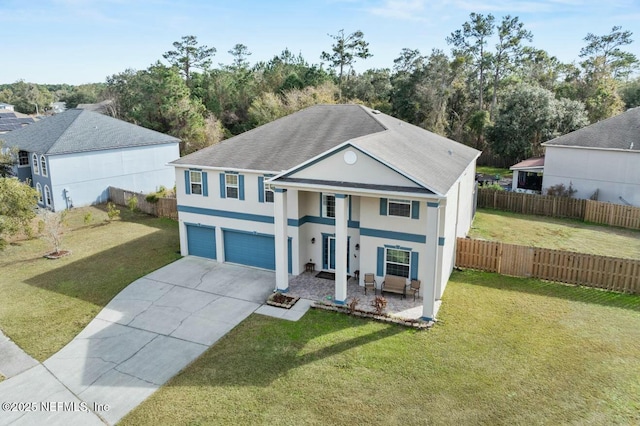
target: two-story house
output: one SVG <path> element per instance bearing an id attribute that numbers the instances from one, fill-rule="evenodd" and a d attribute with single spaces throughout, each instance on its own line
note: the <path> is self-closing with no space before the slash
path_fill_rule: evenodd
<path id="1" fill-rule="evenodd" d="M 113 186 L 136 192 L 153 192 L 160 186 L 171 188 L 174 184 L 174 171 L 166 164 L 179 155 L 179 139 L 98 113 L 77 109 L 69 109 L 64 112 L 48 117 L 28 126 L 2 135 L 8 146 L 19 149 L 16 176 L 21 180 L 29 182 L 39 192 L 39 206 L 57 211 L 100 203 L 108 201 L 108 187 Z"/>
<path id="2" fill-rule="evenodd" d="M 475 163 L 479 154 L 476 150 L 374 110 L 357 105 L 317 105 L 292 114 L 172 162 L 175 168 L 182 254 L 207 257 L 216 260 L 275 270 L 277 290 L 287 291 L 289 274 L 301 274 L 307 264 L 315 264 L 315 268 L 335 272 L 335 303 L 347 301 L 347 276 L 357 271 L 374 273 L 380 283 L 387 274 L 420 280 L 424 319 L 433 319 L 454 264 L 456 237 L 466 235 L 472 220 L 475 184 Z"/>

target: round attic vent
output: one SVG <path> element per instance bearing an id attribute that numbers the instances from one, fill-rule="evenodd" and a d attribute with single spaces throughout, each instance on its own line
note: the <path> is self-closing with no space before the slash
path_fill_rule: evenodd
<path id="1" fill-rule="evenodd" d="M 357 155 L 354 151 L 350 150 L 349 150 L 344 153 L 344 160 L 346 164 L 351 165 L 355 164 L 357 160 Z"/>

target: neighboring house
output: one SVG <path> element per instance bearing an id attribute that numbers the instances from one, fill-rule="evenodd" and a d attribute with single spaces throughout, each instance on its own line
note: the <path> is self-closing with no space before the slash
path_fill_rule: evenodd
<path id="1" fill-rule="evenodd" d="M 12 110 L 4 109 L 0 109 L 0 134 L 3 134 L 15 130 L 19 129 L 28 125 L 35 122 L 35 119 L 25 114 L 17 113 Z"/>
<path id="2" fill-rule="evenodd" d="M 58 114 L 63 112 L 67 109 L 66 106 L 66 102 L 54 102 L 50 105 L 51 109 L 51 113 L 54 114 Z"/>
<path id="3" fill-rule="evenodd" d="M 545 157 L 537 157 L 522 161 L 510 167 L 513 172 L 512 185 L 512 190 L 516 192 L 537 193 L 541 193 L 544 169 Z"/>
<path id="4" fill-rule="evenodd" d="M 137 192 L 153 192 L 161 185 L 171 188 L 175 183 L 173 170 L 165 164 L 179 156 L 179 139 L 129 123 L 96 113 L 78 109 L 70 109 L 64 112 L 44 119 L 24 128 L 2 135 L 8 146 L 16 146 L 19 150 L 18 177 L 22 180 L 29 180 L 41 195 L 40 205 L 56 211 L 104 202 L 108 200 L 108 187 L 113 186 Z"/>
<path id="5" fill-rule="evenodd" d="M 563 184 L 567 187 L 571 185 L 576 191 L 575 198 L 591 198 L 606 202 L 640 206 L 640 107 L 631 109 L 626 112 L 567 134 L 542 144 L 545 148 L 545 159 L 543 181 L 543 191 L 552 186 Z"/>
<path id="6" fill-rule="evenodd" d="M 335 303 L 345 303 L 347 296 L 347 276 L 359 272 L 361 286 L 364 273 L 374 273 L 379 285 L 387 274 L 421 280 L 424 318 L 434 318 L 454 263 L 456 237 L 465 236 L 472 221 L 475 181 L 475 164 L 479 151 L 376 111 L 357 105 L 317 105 L 292 114 L 172 162 L 175 167 L 182 253 L 274 270 L 277 290 L 288 291 L 288 274 L 298 274 L 312 268 L 335 272 Z"/>

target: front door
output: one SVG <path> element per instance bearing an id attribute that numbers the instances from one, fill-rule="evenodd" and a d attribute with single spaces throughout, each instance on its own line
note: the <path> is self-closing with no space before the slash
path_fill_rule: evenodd
<path id="1" fill-rule="evenodd" d="M 336 241 L 335 237 L 331 236 L 324 236 L 323 253 L 323 269 L 331 271 L 335 271 L 335 251 Z M 349 271 L 349 246 L 347 243 L 347 271 Z"/>

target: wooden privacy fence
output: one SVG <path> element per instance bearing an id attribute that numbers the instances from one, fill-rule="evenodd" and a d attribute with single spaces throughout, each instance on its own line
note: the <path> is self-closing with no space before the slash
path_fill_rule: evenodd
<path id="1" fill-rule="evenodd" d="M 524 214 L 578 219 L 587 222 L 636 229 L 640 229 L 640 208 L 590 200 L 503 191 L 486 188 L 478 188 L 477 195 L 477 207 L 501 210 Z"/>
<path id="2" fill-rule="evenodd" d="M 130 198 L 134 197 L 137 199 L 137 203 L 136 207 L 142 212 L 159 217 L 165 217 L 178 220 L 177 203 L 176 198 L 159 198 L 157 202 L 150 202 L 146 200 L 146 195 L 118 188 L 109 187 L 109 200 L 121 206 L 128 206 L 128 202 Z"/>
<path id="3" fill-rule="evenodd" d="M 625 293 L 640 294 L 640 260 L 617 258 L 542 248 L 522 246 L 497 242 L 463 238 L 458 238 L 456 250 L 456 267 L 478 269 L 512 276 L 536 278 L 603 289 Z"/>

